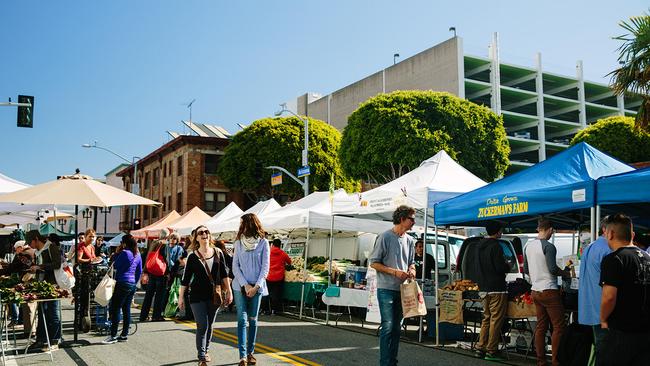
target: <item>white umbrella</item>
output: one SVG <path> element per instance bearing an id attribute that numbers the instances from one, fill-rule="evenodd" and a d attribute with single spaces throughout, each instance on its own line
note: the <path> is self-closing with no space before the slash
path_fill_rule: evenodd
<path id="1" fill-rule="evenodd" d="M 162 205 L 162 204 L 94 180 L 89 176 L 78 174 L 67 176 L 61 176 L 56 180 L 33 186 L 16 191 L 0 195 L 0 203 L 34 204 L 39 205 L 66 205 L 106 207 L 133 205 Z"/>
<path id="2" fill-rule="evenodd" d="M 61 176 L 56 180 L 33 186 L 16 191 L 0 195 L 0 203 L 30 204 L 59 206 L 64 205 L 75 205 L 75 234 L 77 230 L 78 206 L 108 207 L 134 205 L 160 205 L 162 204 L 97 181 L 88 176 L 80 174 L 78 170 L 75 175 Z M 74 342 L 78 342 L 78 307 L 75 307 Z M 77 253 L 78 247 L 77 237 L 75 237 L 75 253 Z M 80 302 L 77 293 L 76 303 Z"/>

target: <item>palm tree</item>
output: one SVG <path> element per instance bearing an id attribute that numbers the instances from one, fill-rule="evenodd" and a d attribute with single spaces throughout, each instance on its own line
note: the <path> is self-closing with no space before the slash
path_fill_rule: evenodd
<path id="1" fill-rule="evenodd" d="M 646 12 L 641 16 L 630 17 L 629 21 L 621 21 L 620 26 L 629 33 L 613 38 L 624 43 L 619 47 L 620 54 L 618 59 L 621 66 L 609 74 L 612 76 L 611 86 L 615 93 L 619 95 L 626 93 L 634 93 L 639 95 L 643 100 L 636 117 L 636 127 L 648 131 L 650 124 L 650 16 Z"/>

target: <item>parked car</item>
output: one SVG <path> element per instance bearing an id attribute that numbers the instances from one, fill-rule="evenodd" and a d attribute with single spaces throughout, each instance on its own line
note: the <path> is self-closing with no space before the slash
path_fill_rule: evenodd
<path id="1" fill-rule="evenodd" d="M 456 263 L 461 244 L 462 244 L 466 237 L 439 231 L 437 248 L 438 252 L 438 287 L 440 288 L 452 282 L 455 278 L 454 274 L 456 270 Z M 426 253 L 435 257 L 434 253 L 435 237 L 435 233 L 427 232 Z M 416 239 L 423 237 L 421 233 L 413 232 L 407 233 Z M 435 278 L 434 269 L 431 274 L 431 278 Z"/>

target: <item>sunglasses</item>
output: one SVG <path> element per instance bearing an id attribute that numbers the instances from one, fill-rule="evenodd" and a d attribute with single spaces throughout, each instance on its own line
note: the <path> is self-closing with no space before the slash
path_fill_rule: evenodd
<path id="1" fill-rule="evenodd" d="M 201 236 L 205 234 L 205 235 L 209 235 L 211 233 L 207 230 L 202 230 L 197 232 L 197 236 Z"/>
<path id="2" fill-rule="evenodd" d="M 415 217 L 414 217 L 406 217 L 409 219 L 413 221 L 414 223 L 416 219 Z"/>

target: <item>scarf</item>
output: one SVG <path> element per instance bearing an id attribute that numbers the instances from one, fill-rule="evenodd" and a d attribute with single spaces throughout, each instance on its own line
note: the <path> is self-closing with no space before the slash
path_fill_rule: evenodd
<path id="1" fill-rule="evenodd" d="M 246 237 L 242 236 L 240 239 L 240 242 L 243 246 L 246 251 L 251 251 L 255 250 L 259 242 L 259 239 L 254 237 Z"/>

